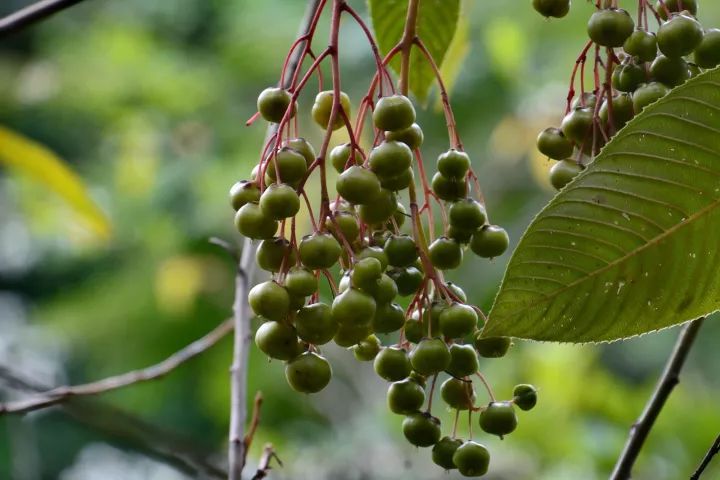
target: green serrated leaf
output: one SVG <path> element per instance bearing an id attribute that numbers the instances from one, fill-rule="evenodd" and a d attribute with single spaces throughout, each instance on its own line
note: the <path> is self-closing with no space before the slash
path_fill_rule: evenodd
<path id="1" fill-rule="evenodd" d="M 460 0 L 421 0 L 419 6 L 417 29 L 417 34 L 423 41 L 438 65 L 441 65 L 455 33 L 460 12 Z M 398 42 L 402 36 L 408 5 L 408 0 L 368 0 L 372 23 L 381 52 L 386 55 Z M 413 49 L 410 59 L 410 90 L 422 103 L 426 100 L 434 79 L 434 75 L 432 69 L 417 49 Z M 397 58 L 391 62 L 392 68 L 399 72 L 401 61 Z"/>
<path id="2" fill-rule="evenodd" d="M 720 309 L 720 139 L 720 68 L 690 80 L 644 111 L 610 141 L 594 162 L 547 205 L 530 225 L 513 255 L 483 334 L 575 343 L 611 341 L 657 330 L 690 320 Z"/>

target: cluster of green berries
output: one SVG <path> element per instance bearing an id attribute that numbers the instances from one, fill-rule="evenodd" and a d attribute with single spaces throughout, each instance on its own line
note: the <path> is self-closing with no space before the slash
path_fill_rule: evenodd
<path id="1" fill-rule="evenodd" d="M 429 378 L 434 383 L 443 371 L 450 376 L 442 385 L 440 395 L 452 409 L 481 411 L 481 427 L 492 434 L 505 435 L 515 429 L 514 405 L 529 410 L 536 402 L 536 392 L 532 386 L 518 386 L 513 400 L 476 407 L 472 379 L 479 369 L 478 357 L 501 358 L 511 345 L 510 338 L 481 338 L 483 321 L 460 287 L 442 279 L 442 271 L 458 268 L 467 249 L 486 259 L 504 254 L 510 242 L 503 228 L 489 223 L 485 207 L 469 195 L 470 157 L 461 150 L 451 149 L 439 156 L 430 190 L 447 211 L 443 234 L 427 246 L 424 235 L 418 239 L 416 229 L 403 227 L 411 215 L 397 195 L 415 184 L 413 161 L 423 142 L 423 131 L 417 123 L 414 105 L 405 95 L 380 96 L 371 116 L 377 135 L 376 146 L 366 155 L 353 143 L 338 145 L 327 153 L 327 163 L 337 171 L 336 200 L 321 206 L 319 220 L 313 233 L 296 240 L 295 231 L 286 239 L 284 225 L 300 211 L 305 180 L 319 160 L 312 145 L 303 138 L 289 139 L 256 165 L 249 179 L 238 182 L 229 191 L 237 229 L 243 236 L 260 241 L 255 255 L 258 266 L 272 274 L 272 279 L 254 286 L 248 294 L 249 305 L 261 323 L 255 334 L 255 345 L 270 358 L 286 362 L 285 374 L 289 385 L 298 392 L 315 393 L 326 387 L 332 378 L 332 368 L 320 348 L 330 342 L 351 350 L 358 361 L 373 362 L 377 374 L 391 383 L 387 398 L 389 410 L 406 416 L 402 429 L 410 444 L 425 447 L 433 446 L 433 460 L 445 469 L 457 468 L 465 476 L 479 476 L 486 472 L 490 455 L 482 445 L 441 436 L 440 421 L 423 408 Z M 259 95 L 258 110 L 263 119 L 282 124 L 298 112 L 292 93 L 278 88 L 268 88 Z M 324 129 L 341 129 L 351 112 L 350 98 L 341 92 L 336 120 L 330 125 L 334 100 L 332 90 L 319 93 L 312 108 L 312 119 Z M 325 303 L 319 293 L 319 280 L 323 275 L 332 280 L 334 299 Z"/>
<path id="2" fill-rule="evenodd" d="M 593 43 L 610 51 L 607 63 L 612 67 L 610 92 L 602 92 L 602 98 L 598 98 L 598 91 L 584 93 L 575 99 L 559 128 L 551 127 L 544 130 L 538 135 L 537 146 L 540 152 L 556 162 L 550 169 L 550 180 L 554 188 L 561 189 L 584 169 L 583 156 L 594 156 L 605 142 L 648 105 L 665 96 L 671 89 L 703 71 L 720 65 L 720 29 L 704 29 L 697 19 L 697 0 L 666 0 L 657 2 L 655 9 L 662 22 L 656 32 L 637 27 L 628 11 L 618 8 L 603 8 L 594 12 L 588 21 L 587 32 Z M 570 3 L 566 0 L 534 0 L 535 9 L 546 16 L 564 16 Z"/>

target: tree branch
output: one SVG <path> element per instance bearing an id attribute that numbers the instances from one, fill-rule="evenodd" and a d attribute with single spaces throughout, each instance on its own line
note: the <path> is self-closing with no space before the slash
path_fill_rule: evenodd
<path id="1" fill-rule="evenodd" d="M 247 298 L 250 276 L 250 270 L 254 265 L 253 259 L 254 249 L 251 239 L 244 239 L 242 252 L 235 284 L 234 315 L 235 334 L 234 339 L 233 360 L 231 368 L 231 405 L 229 435 L 228 460 L 229 480 L 241 480 L 242 473 L 247 455 L 246 437 L 244 433 L 247 416 L 247 381 L 248 359 L 251 338 L 249 309 Z M 293 51 L 285 72 L 285 84 L 281 87 L 288 88 L 296 72 L 301 66 L 303 55 L 302 49 L 298 48 Z M 299 30 L 299 37 L 308 34 L 315 14 L 321 4 L 321 0 L 310 0 Z M 277 124 L 270 124 L 267 130 L 266 139 L 270 138 L 277 132 Z"/>
<path id="2" fill-rule="evenodd" d="M 713 444 L 704 457 L 699 467 L 690 478 L 690 480 L 699 480 L 705 470 L 712 460 L 716 455 L 720 454 L 720 436 L 718 436 Z"/>
<path id="3" fill-rule="evenodd" d="M 631 477 L 632 468 L 640 452 L 649 433 L 672 391 L 679 382 L 679 375 L 703 322 L 703 317 L 684 326 L 677 340 L 673 351 L 668 359 L 663 372 L 653 393 L 640 416 L 631 429 L 628 439 L 611 475 L 609 480 L 625 480 Z"/>
<path id="4" fill-rule="evenodd" d="M 84 0 L 42 0 L 0 19 L 0 38 L 4 37 L 23 29 L 56 13 L 70 7 L 83 1 Z"/>
<path id="5" fill-rule="evenodd" d="M 136 370 L 90 383 L 71 386 L 63 386 L 52 389 L 26 399 L 0 404 L 0 415 L 10 413 L 25 413 L 64 402 L 73 397 L 97 395 L 132 385 L 157 379 L 168 374 L 186 362 L 208 350 L 228 334 L 233 328 L 233 320 L 229 318 L 203 337 L 193 342 L 157 364 L 141 370 Z"/>
<path id="6" fill-rule="evenodd" d="M 282 462 L 276 453 L 272 445 L 267 443 L 264 448 L 262 456 L 257 470 L 255 474 L 252 478 L 252 480 L 261 480 L 267 477 L 269 470 L 271 470 L 270 462 L 275 459 L 280 466 L 282 466 Z"/>

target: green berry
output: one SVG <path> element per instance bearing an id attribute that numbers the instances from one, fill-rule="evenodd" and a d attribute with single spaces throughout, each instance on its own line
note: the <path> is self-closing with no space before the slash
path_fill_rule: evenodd
<path id="1" fill-rule="evenodd" d="M 386 347 L 378 353 L 374 360 L 374 368 L 376 373 L 385 380 L 393 382 L 402 380 L 408 377 L 411 372 L 411 365 L 406 350 L 396 347 Z"/>
<path id="2" fill-rule="evenodd" d="M 284 89 L 271 87 L 264 90 L 260 93 L 257 102 L 257 106 L 258 110 L 264 119 L 270 122 L 279 123 L 284 116 L 292 100 L 291 94 Z M 296 111 L 296 107 L 294 104 L 288 118 L 294 117 Z"/>
<path id="3" fill-rule="evenodd" d="M 537 142 L 537 148 L 542 154 L 548 156 L 549 158 L 559 160 L 571 156 L 574 148 L 572 142 L 567 138 L 565 136 L 559 128 L 549 127 L 544 130 L 538 135 Z"/>
<path id="4" fill-rule="evenodd" d="M 423 405 L 425 400 L 425 394 L 423 388 L 417 382 L 410 379 L 400 381 L 390 384 L 387 395 L 387 404 L 392 413 L 404 415 L 411 414 L 418 411 Z"/>
<path id="5" fill-rule="evenodd" d="M 376 258 L 381 264 L 383 271 L 387 268 L 388 264 L 388 258 L 383 249 L 379 247 L 373 246 L 368 246 L 359 251 L 356 255 L 356 259 L 359 260 L 366 258 Z"/>
<path id="6" fill-rule="evenodd" d="M 492 402 L 481 412 L 479 424 L 483 431 L 490 434 L 497 435 L 501 437 L 511 433 L 517 428 L 517 419 L 512 402 Z"/>
<path id="7" fill-rule="evenodd" d="M 655 4 L 655 9 L 663 20 L 667 20 L 668 16 L 667 15 L 666 9 L 672 13 L 683 11 L 689 11 L 692 15 L 696 15 L 698 10 L 697 0 L 663 0 L 662 4 L 660 0 Z"/>
<path id="8" fill-rule="evenodd" d="M 479 333 L 475 338 L 474 342 L 474 346 L 480 356 L 487 358 L 500 358 L 506 355 L 507 352 L 512 343 L 510 338 L 506 337 L 489 337 L 487 338 L 481 337 Z"/>
<path id="9" fill-rule="evenodd" d="M 636 114 L 640 113 L 645 107 L 655 102 L 666 95 L 669 91 L 668 87 L 658 82 L 650 82 L 639 87 L 633 94 L 633 105 Z"/>
<path id="10" fill-rule="evenodd" d="M 467 441 L 458 448 L 453 456 L 453 463 L 457 466 L 458 470 L 463 476 L 470 477 L 478 477 L 484 475 L 488 470 L 490 458 L 488 450 L 482 445 L 473 441 Z"/>
<path id="11" fill-rule="evenodd" d="M 634 107 L 631 95 L 626 93 L 622 93 L 612 98 L 612 126 L 615 132 L 620 129 L 635 116 Z M 599 112 L 599 116 L 603 124 L 607 127 L 610 119 L 609 106 L 608 102 L 606 100 L 602 105 Z M 577 162 L 574 162 L 577 166 Z"/>
<path id="12" fill-rule="evenodd" d="M 543 16 L 547 18 L 550 17 L 561 18 L 566 16 L 570 8 L 570 0 L 533 0 L 532 3 L 535 10 Z"/>
<path id="13" fill-rule="evenodd" d="M 626 10 L 610 8 L 612 9 L 605 9 L 594 12 L 588 23 L 587 29 L 589 37 L 598 45 L 611 48 L 620 47 L 633 32 L 635 26 L 632 18 Z"/>
<path id="14" fill-rule="evenodd" d="M 346 211 L 342 211 L 334 213 L 334 221 L 329 216 L 325 222 L 326 228 L 333 233 L 340 240 L 340 232 L 348 243 L 352 243 L 359 238 L 360 231 L 360 227 L 357 219 L 353 213 Z"/>
<path id="15" fill-rule="evenodd" d="M 381 186 L 380 181 L 375 173 L 361 166 L 354 165 L 343 172 L 338 178 L 336 182 L 336 190 L 344 199 L 353 204 L 363 204 L 371 201 L 380 195 L 381 191 Z"/>
<path id="16" fill-rule="evenodd" d="M 397 284 L 386 274 L 382 274 L 378 282 L 365 290 L 375 299 L 376 303 L 381 304 L 392 302 L 398 294 Z"/>
<path id="17" fill-rule="evenodd" d="M 376 311 L 376 302 L 372 297 L 366 293 L 354 288 L 350 288 L 334 298 L 332 305 L 332 315 L 336 322 L 342 325 L 367 325 L 371 323 Z"/>
<path id="18" fill-rule="evenodd" d="M 468 229 L 451 225 L 450 225 L 447 232 L 446 236 L 454 240 L 458 243 L 463 244 L 468 244 L 471 240 L 472 236 L 477 229 Z"/>
<path id="19" fill-rule="evenodd" d="M 500 256 L 506 251 L 509 246 L 509 238 L 507 232 L 502 228 L 496 225 L 487 225 L 475 232 L 469 246 L 475 254 L 481 257 L 488 258 L 492 258 Z"/>
<path id="20" fill-rule="evenodd" d="M 400 174 L 408 169 L 412 162 L 412 152 L 406 144 L 395 141 L 384 141 L 370 152 L 368 159 L 368 164 L 370 168 L 378 177 L 383 178 L 392 177 Z"/>
<path id="21" fill-rule="evenodd" d="M 467 193 L 467 183 L 465 179 L 457 179 L 449 178 L 438 171 L 433 177 L 431 183 L 432 190 L 441 200 L 450 201 L 455 201 L 465 197 Z"/>
<path id="22" fill-rule="evenodd" d="M 395 268 L 390 270 L 388 274 L 396 284 L 399 296 L 407 296 L 415 294 L 422 284 L 424 277 L 423 273 L 418 269 L 412 266 L 405 268 Z"/>
<path id="23" fill-rule="evenodd" d="M 299 197 L 293 188 L 286 184 L 273 184 L 267 187 L 260 198 L 259 205 L 264 214 L 273 219 L 279 220 L 292 217 L 299 211 L 300 205 L 300 201 Z"/>
<path id="24" fill-rule="evenodd" d="M 458 300 L 463 303 L 467 302 L 467 296 L 465 292 L 456 284 L 452 282 L 447 282 L 445 285 L 452 294 Z"/>
<path id="25" fill-rule="evenodd" d="M 289 314 L 289 305 L 290 301 L 288 293 L 285 288 L 273 281 L 266 281 L 255 286 L 251 289 L 248 295 L 248 300 L 251 308 L 256 315 L 260 315 L 268 319 L 279 321 L 284 319 Z"/>
<path id="26" fill-rule="evenodd" d="M 549 176 L 551 184 L 558 190 L 560 190 L 573 180 L 583 169 L 583 167 L 575 161 L 571 159 L 556 162 L 551 168 Z"/>
<path id="27" fill-rule="evenodd" d="M 382 303 L 377 305 L 376 312 L 372 322 L 373 331 L 377 333 L 389 333 L 394 332 L 402 328 L 405 323 L 405 313 L 401 306 L 395 303 Z"/>
<path id="28" fill-rule="evenodd" d="M 402 130 L 388 131 L 385 132 L 385 139 L 389 141 L 398 141 L 404 143 L 412 150 L 418 149 L 422 144 L 424 140 L 424 135 L 422 130 L 418 124 L 414 123 L 412 125 Z"/>
<path id="29" fill-rule="evenodd" d="M 404 235 L 391 235 L 386 241 L 384 247 L 384 251 L 387 257 L 389 264 L 396 267 L 407 267 L 413 264 L 418 258 L 417 246 L 411 236 L 402 234 Z"/>
<path id="30" fill-rule="evenodd" d="M 655 33 L 642 30 L 636 30 L 628 38 L 623 45 L 624 51 L 629 55 L 635 57 L 641 62 L 650 62 L 657 56 L 657 39 Z"/>
<path id="31" fill-rule="evenodd" d="M 418 343 L 424 338 L 426 331 L 422 321 L 418 318 L 410 318 L 405 321 L 404 332 L 405 338 L 409 341 L 413 343 Z"/>
<path id="32" fill-rule="evenodd" d="M 338 329 L 338 325 L 331 313 L 331 308 L 327 305 L 323 303 L 316 303 L 304 307 L 300 309 L 296 317 L 295 322 L 298 337 L 304 341 L 314 345 L 322 345 L 328 343 L 335 335 Z"/>
<path id="33" fill-rule="evenodd" d="M 593 122 L 593 108 L 587 107 L 579 107 L 574 109 L 562 119 L 561 129 L 564 135 L 579 146 L 584 146 L 591 141 L 591 134 Z"/>
<path id="34" fill-rule="evenodd" d="M 521 409 L 521 410 L 528 411 L 534 408 L 537 403 L 537 390 L 534 386 L 526 384 L 521 384 L 514 387 L 513 394 L 513 403 Z"/>
<path id="35" fill-rule="evenodd" d="M 371 324 L 363 324 L 359 325 L 347 324 L 341 324 L 336 334 L 333 338 L 333 340 L 338 346 L 348 348 L 353 346 L 369 336 L 372 332 Z"/>
<path id="36" fill-rule="evenodd" d="M 298 248 L 300 261 L 307 267 L 311 269 L 326 269 L 332 267 L 338 260 L 342 252 L 342 248 L 336 239 L 329 234 L 325 233 L 313 233 L 315 234 L 305 236 L 301 241 Z"/>
<path id="37" fill-rule="evenodd" d="M 463 256 L 463 252 L 461 246 L 455 241 L 446 237 L 440 237 L 433 242 L 429 247 L 430 260 L 434 267 L 443 270 L 455 269 L 460 266 Z"/>
<path id="38" fill-rule="evenodd" d="M 470 168 L 470 161 L 469 157 L 465 152 L 454 149 L 450 149 L 438 157 L 437 164 L 438 171 L 444 176 L 449 179 L 464 179 Z"/>
<path id="39" fill-rule="evenodd" d="M 474 407 L 475 397 L 475 393 L 471 382 L 449 377 L 441 386 L 441 396 L 443 400 L 450 408 L 458 410 L 468 410 Z"/>
<path id="40" fill-rule="evenodd" d="M 353 353 L 356 359 L 355 360 L 368 362 L 373 361 L 381 350 L 382 346 L 378 338 L 374 335 L 370 335 L 353 347 Z"/>
<path id="41" fill-rule="evenodd" d="M 415 120 L 416 113 L 411 101 L 405 95 L 391 95 L 379 99 L 376 105 L 372 116 L 375 127 L 381 130 L 397 131 L 405 129 L 411 126 Z"/>
<path id="42" fill-rule="evenodd" d="M 455 303 L 442 310 L 439 319 L 440 330 L 445 337 L 452 338 L 460 338 L 470 334 L 477 328 L 478 317 L 474 309 L 470 306 L 459 303 Z"/>
<path id="43" fill-rule="evenodd" d="M 283 147 L 287 147 L 301 154 L 304 158 L 308 167 L 310 167 L 314 162 L 316 158 L 316 154 L 314 149 L 310 143 L 306 139 L 302 138 L 296 138 L 290 140 L 283 143 Z"/>
<path id="44" fill-rule="evenodd" d="M 279 272 L 284 264 L 286 269 L 297 262 L 297 257 L 294 249 L 292 249 L 288 240 L 277 237 L 261 241 L 256 251 L 256 260 L 261 269 L 271 272 Z"/>
<path id="45" fill-rule="evenodd" d="M 404 420 L 402 426 L 404 436 L 411 444 L 420 447 L 429 447 L 435 445 L 440 439 L 441 435 L 440 420 L 427 413 L 414 413 L 407 416 Z"/>
<path id="46" fill-rule="evenodd" d="M 668 57 L 660 54 L 653 62 L 650 68 L 650 72 L 653 79 L 667 86 L 671 87 L 679 85 L 683 83 L 690 78 L 689 68 L 687 62 L 681 57 Z"/>
<path id="47" fill-rule="evenodd" d="M 334 91 L 323 91 L 316 96 L 314 104 L 311 111 L 312 116 L 315 122 L 323 128 L 327 129 L 329 125 L 332 109 L 334 95 Z M 340 106 L 349 120 L 351 114 L 350 101 L 348 96 L 344 92 L 340 92 Z M 338 111 L 333 124 L 331 129 L 336 130 L 345 125 L 341 110 Z"/>
<path id="48" fill-rule="evenodd" d="M 243 235 L 252 239 L 263 239 L 272 238 L 278 229 L 278 222 L 264 214 L 257 203 L 247 203 L 237 211 L 234 219 L 237 230 Z"/>
<path id="49" fill-rule="evenodd" d="M 290 386 L 295 390 L 301 393 L 315 393 L 320 391 L 328 385 L 332 376 L 332 370 L 328 361 L 323 357 L 313 352 L 305 352 L 288 363 L 285 370 L 286 378 Z"/>
<path id="50" fill-rule="evenodd" d="M 297 334 L 294 327 L 274 321 L 269 321 L 262 324 L 258 329 L 255 336 L 255 342 L 259 349 L 269 357 L 280 360 L 291 360 L 301 353 L 298 343 Z"/>
<path id="51" fill-rule="evenodd" d="M 632 92 L 638 88 L 643 83 L 647 82 L 647 74 L 644 67 L 633 63 L 625 63 L 620 65 L 613 71 L 612 80 L 612 86 L 617 90 L 624 92 Z"/>
<path id="52" fill-rule="evenodd" d="M 689 15 L 681 13 L 674 15 L 660 26 L 657 32 L 658 49 L 667 57 L 676 58 L 691 54 L 702 41 L 704 33 L 701 25 L 696 19 Z"/>
<path id="53" fill-rule="evenodd" d="M 453 203 L 450 207 L 448 212 L 450 224 L 452 226 L 469 229 L 476 229 L 480 227 L 486 222 L 487 218 L 484 206 L 475 200 L 468 198 Z"/>
<path id="54" fill-rule="evenodd" d="M 288 272 L 285 279 L 285 288 L 291 295 L 298 296 L 308 296 L 316 292 L 318 288 L 318 282 L 317 278 L 312 271 L 304 267 L 293 267 Z"/>
<path id="55" fill-rule="evenodd" d="M 301 180 L 305 177 L 307 170 L 307 165 L 305 159 L 301 154 L 294 150 L 289 148 L 282 148 L 275 157 L 271 156 L 267 159 L 267 168 L 266 172 L 267 176 L 271 181 L 265 183 L 271 183 L 277 180 L 276 166 L 280 173 L 280 180 L 284 183 L 294 186 L 298 185 Z"/>
<path id="56" fill-rule="evenodd" d="M 435 444 L 432 450 L 432 459 L 435 464 L 446 470 L 452 470 L 457 468 L 453 461 L 453 457 L 456 451 L 463 443 L 460 439 L 455 439 L 445 436 L 439 442 Z"/>
<path id="57" fill-rule="evenodd" d="M 338 173 L 342 173 L 349 161 L 352 152 L 352 148 L 350 144 L 341 144 L 332 149 L 329 154 L 329 160 Z M 350 163 L 350 166 L 359 164 L 358 160 L 362 159 L 357 152 L 355 155 L 354 163 Z"/>
<path id="58" fill-rule="evenodd" d="M 410 358 L 413 369 L 417 372 L 423 375 L 432 375 L 445 370 L 449 364 L 450 360 L 450 354 L 445 342 L 438 338 L 433 339 L 424 339 L 419 342 L 410 354 Z"/>
<path id="59" fill-rule="evenodd" d="M 397 175 L 389 177 L 380 177 L 381 184 L 382 188 L 396 192 L 397 191 L 403 190 L 409 186 L 414 180 L 414 173 L 411 167 L 404 170 L 404 171 Z"/>
<path id="60" fill-rule="evenodd" d="M 461 378 L 473 375 L 479 370 L 479 363 L 477 354 L 472 345 L 465 345 L 453 344 L 449 349 L 451 359 L 449 365 L 446 369 L 447 373 L 457 378 Z"/>
<path id="61" fill-rule="evenodd" d="M 585 92 L 575 97 L 571 105 L 571 109 L 576 109 L 581 107 L 586 108 L 594 109 L 596 105 L 597 99 L 596 95 L 591 92 Z"/>
<path id="62" fill-rule="evenodd" d="M 353 286 L 366 290 L 371 289 L 375 286 L 383 273 L 382 265 L 378 259 L 370 257 L 358 260 L 354 265 L 350 276 Z"/>
<path id="63" fill-rule="evenodd" d="M 392 191 L 385 189 L 381 189 L 379 194 L 360 205 L 358 211 L 360 219 L 366 223 L 372 225 L 382 224 L 392 218 L 397 209 L 397 197 Z"/>
<path id="64" fill-rule="evenodd" d="M 252 181 L 243 180 L 235 183 L 230 190 L 230 203 L 234 210 L 238 210 L 247 203 L 257 203 L 260 198 L 260 191 L 258 185 Z"/>
<path id="65" fill-rule="evenodd" d="M 720 29 L 710 29 L 705 32 L 705 35 L 700 43 L 696 48 L 694 52 L 694 60 L 698 67 L 709 69 L 720 65 Z"/>

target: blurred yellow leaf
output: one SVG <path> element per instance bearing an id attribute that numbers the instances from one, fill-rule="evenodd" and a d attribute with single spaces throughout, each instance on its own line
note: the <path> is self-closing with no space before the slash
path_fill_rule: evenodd
<path id="1" fill-rule="evenodd" d="M 204 265 L 201 259 L 190 256 L 176 256 L 168 259 L 161 264 L 156 272 L 155 283 L 155 294 L 159 309 L 165 313 L 179 315 L 189 310 L 193 304 L 203 286 L 204 272 Z"/>
<path id="2" fill-rule="evenodd" d="M 89 196 L 86 188 L 81 178 L 72 170 L 55 154 L 45 147 L 15 132 L 0 126 L 0 163 L 4 164 L 20 173 L 28 176 L 56 193 L 65 200 L 86 223 L 93 232 L 100 237 L 105 238 L 109 236 L 111 229 L 110 221 Z"/>
<path id="3" fill-rule="evenodd" d="M 528 38 L 521 25 L 517 22 L 508 18 L 498 18 L 490 21 L 485 31 L 485 41 L 491 65 L 495 71 L 510 79 L 521 79 L 521 70 L 527 63 L 526 59 L 528 51 Z"/>

